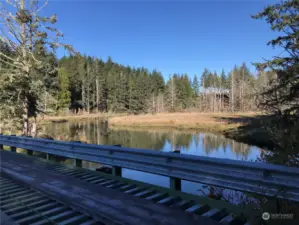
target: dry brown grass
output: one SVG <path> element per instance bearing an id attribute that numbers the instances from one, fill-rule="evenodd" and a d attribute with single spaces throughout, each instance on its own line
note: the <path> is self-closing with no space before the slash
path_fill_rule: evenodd
<path id="1" fill-rule="evenodd" d="M 199 113 L 160 113 L 162 114 L 150 115 L 152 114 L 140 115 L 120 116 L 114 117 L 109 119 L 109 124 L 114 126 L 118 126 L 151 127 L 168 127 L 179 128 L 198 129 L 202 129 L 217 132 L 222 132 L 228 129 L 236 128 L 247 123 L 249 118 L 253 117 L 257 115 L 257 113 Z"/>

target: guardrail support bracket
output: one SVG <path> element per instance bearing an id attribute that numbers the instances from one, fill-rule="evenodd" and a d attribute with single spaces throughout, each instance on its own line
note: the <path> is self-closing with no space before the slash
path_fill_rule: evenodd
<path id="1" fill-rule="evenodd" d="M 30 157 L 31 156 L 33 155 L 33 151 L 32 150 L 28 150 L 27 148 L 27 153 Z"/>
<path id="2" fill-rule="evenodd" d="M 82 160 L 76 159 L 74 160 L 75 166 L 75 167 L 79 167 L 82 168 Z"/>
<path id="3" fill-rule="evenodd" d="M 16 152 L 16 147 L 12 146 L 10 148 L 11 153 L 12 152 Z"/>
<path id="4" fill-rule="evenodd" d="M 170 177 L 170 188 L 177 191 L 181 191 L 181 179 L 177 178 Z"/>
<path id="5" fill-rule="evenodd" d="M 112 174 L 113 176 L 117 176 L 121 177 L 122 175 L 122 168 L 117 166 L 113 166 L 112 169 Z"/>
<path id="6" fill-rule="evenodd" d="M 170 177 L 170 189 L 176 190 L 177 191 L 181 191 L 181 179 L 172 177 Z M 180 154 L 180 150 L 174 150 L 173 153 Z"/>

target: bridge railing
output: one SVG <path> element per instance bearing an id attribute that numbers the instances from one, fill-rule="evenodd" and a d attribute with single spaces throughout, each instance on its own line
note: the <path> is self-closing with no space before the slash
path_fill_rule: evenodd
<path id="1" fill-rule="evenodd" d="M 156 174 L 170 177 L 170 180 L 174 187 L 181 187 L 177 183 L 182 180 L 186 180 L 210 185 L 268 196 L 281 198 L 299 202 L 299 168 L 268 164 L 233 160 L 212 158 L 200 156 L 161 152 L 150 150 L 137 149 L 120 147 L 99 145 L 60 141 L 19 136 L 10 136 L 0 135 L 0 146 L 10 146 L 13 152 L 17 147 L 31 151 L 36 151 L 74 159 L 80 164 L 81 160 L 99 163 L 112 166 L 119 171 L 124 168 Z M 114 174 L 120 176 L 120 172 Z"/>

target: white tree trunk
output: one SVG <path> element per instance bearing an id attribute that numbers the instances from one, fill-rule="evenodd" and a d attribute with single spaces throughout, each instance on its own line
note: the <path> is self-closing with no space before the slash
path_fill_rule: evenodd
<path id="1" fill-rule="evenodd" d="M 234 112 L 234 69 L 232 72 L 231 88 L 231 111 Z"/>
<path id="2" fill-rule="evenodd" d="M 99 86 L 98 79 L 96 79 L 96 102 L 97 112 L 99 108 Z"/>

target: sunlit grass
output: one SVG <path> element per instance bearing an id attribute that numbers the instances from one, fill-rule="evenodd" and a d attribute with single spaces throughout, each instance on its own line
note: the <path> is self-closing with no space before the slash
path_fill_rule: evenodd
<path id="1" fill-rule="evenodd" d="M 236 114 L 228 113 L 162 113 L 153 115 L 149 114 L 141 115 L 118 116 L 109 118 L 109 124 L 116 126 L 125 126 L 148 127 L 164 127 L 181 128 L 194 129 L 207 130 L 217 132 L 221 132 L 228 129 L 235 128 L 248 123 L 248 117 L 254 117 L 257 113 L 234 113 Z M 232 122 L 228 119 L 239 119 L 238 122 Z M 241 119 L 243 116 L 244 120 Z"/>

